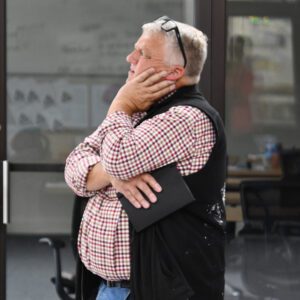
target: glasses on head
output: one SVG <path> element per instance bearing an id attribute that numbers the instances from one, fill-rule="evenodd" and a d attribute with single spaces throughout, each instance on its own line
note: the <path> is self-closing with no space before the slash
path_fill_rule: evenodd
<path id="1" fill-rule="evenodd" d="M 184 67 L 186 67 L 187 61 L 186 55 L 185 53 L 183 44 L 179 30 L 177 25 L 176 22 L 167 16 L 163 16 L 154 21 L 157 22 L 157 21 L 161 22 L 162 20 L 161 29 L 165 31 L 165 32 L 169 32 L 173 30 L 175 31 L 177 40 L 184 60 Z"/>

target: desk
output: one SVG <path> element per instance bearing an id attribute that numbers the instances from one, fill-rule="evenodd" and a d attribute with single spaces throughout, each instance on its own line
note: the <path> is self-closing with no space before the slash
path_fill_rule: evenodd
<path id="1" fill-rule="evenodd" d="M 227 184 L 227 189 L 230 190 L 239 190 L 239 186 L 241 182 L 241 181 L 248 180 L 277 180 L 282 176 L 282 172 L 281 169 L 274 169 L 261 171 L 257 170 L 240 169 L 242 170 L 229 170 L 228 173 L 228 177 L 226 182 Z"/>
<path id="2" fill-rule="evenodd" d="M 240 202 L 240 192 L 239 188 L 241 182 L 247 180 L 247 181 L 252 180 L 278 180 L 282 175 L 282 171 L 279 169 L 261 170 L 263 171 L 257 170 L 242 169 L 238 170 L 228 170 L 228 177 L 226 181 L 226 207 L 227 221 L 234 222 L 243 220 L 241 207 Z"/>
<path id="3" fill-rule="evenodd" d="M 281 169 L 273 169 L 261 170 L 243 169 L 239 169 L 231 170 L 229 169 L 228 173 L 228 177 L 279 177 L 283 174 L 282 173 Z"/>

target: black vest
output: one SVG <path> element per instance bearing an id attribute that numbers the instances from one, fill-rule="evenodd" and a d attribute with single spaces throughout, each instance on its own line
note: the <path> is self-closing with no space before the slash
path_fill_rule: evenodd
<path id="1" fill-rule="evenodd" d="M 209 117 L 213 124 L 216 134 L 216 142 L 206 165 L 198 172 L 184 177 L 185 180 L 197 201 L 162 220 L 139 233 L 135 232 L 132 228 L 130 232 L 131 258 L 131 300 L 223 300 L 224 282 L 224 247 L 225 241 L 224 232 L 225 212 L 223 199 L 226 168 L 226 144 L 223 124 L 219 115 L 204 98 L 195 85 L 179 89 L 174 95 L 162 102 L 154 105 L 147 114 L 136 126 L 147 119 L 164 112 L 174 106 L 185 105 L 197 107 Z M 78 285 L 78 296 L 82 299 L 95 299 L 100 278 L 91 273 L 80 263 L 78 275 L 81 280 L 81 285 Z"/>
<path id="2" fill-rule="evenodd" d="M 195 86 L 189 86 L 181 89 L 165 101 L 154 106 L 149 110 L 147 115 L 137 125 L 147 119 L 164 112 L 174 106 L 185 105 L 197 107 L 209 117 L 213 124 L 216 134 L 216 142 L 206 165 L 199 172 L 183 177 L 197 201 L 178 211 L 141 232 L 137 233 L 131 227 L 131 278 L 132 292 L 131 299 L 138 300 L 221 300 L 224 296 L 224 247 L 225 243 L 224 230 L 225 225 L 224 188 L 226 173 L 226 144 L 223 124 L 219 115 L 204 98 Z"/>

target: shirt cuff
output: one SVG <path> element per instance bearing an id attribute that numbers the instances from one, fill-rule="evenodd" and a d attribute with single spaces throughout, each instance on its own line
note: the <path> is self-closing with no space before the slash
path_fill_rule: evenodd
<path id="1" fill-rule="evenodd" d="M 89 156 L 91 157 L 86 157 L 82 159 L 78 162 L 78 168 L 76 168 L 76 172 L 74 178 L 74 184 L 77 185 L 77 190 L 84 196 L 85 196 L 89 197 L 94 195 L 96 191 L 88 191 L 86 188 L 87 176 L 89 172 L 95 164 L 96 164 L 102 161 L 101 160 L 100 156 Z"/>

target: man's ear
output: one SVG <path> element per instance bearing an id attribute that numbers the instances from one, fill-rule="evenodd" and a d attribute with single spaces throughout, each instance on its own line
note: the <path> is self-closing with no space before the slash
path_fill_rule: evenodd
<path id="1" fill-rule="evenodd" d="M 168 75 L 164 78 L 168 80 L 172 80 L 176 81 L 182 77 L 184 76 L 185 72 L 185 68 L 181 67 L 183 66 L 175 65 L 177 66 L 172 66 L 170 69 Z"/>

